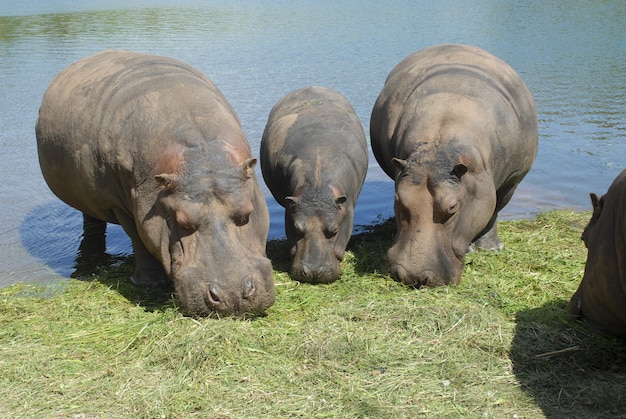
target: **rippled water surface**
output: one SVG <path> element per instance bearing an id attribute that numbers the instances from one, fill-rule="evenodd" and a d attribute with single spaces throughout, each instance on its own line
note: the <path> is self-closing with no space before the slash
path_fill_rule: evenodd
<path id="1" fill-rule="evenodd" d="M 54 76 L 72 62 L 103 49 L 124 49 L 171 56 L 188 62 L 213 79 L 237 111 L 255 154 L 271 107 L 285 93 L 312 84 L 328 86 L 344 94 L 351 101 L 367 133 L 372 106 L 389 71 L 407 54 L 436 43 L 469 43 L 485 48 L 514 67 L 533 92 L 539 112 L 540 147 L 537 162 L 501 215 L 505 218 L 528 217 L 544 209 L 562 208 L 589 209 L 589 191 L 604 193 L 615 176 L 625 167 L 626 145 L 626 3 L 622 1 L 467 1 L 314 1 L 146 1 L 141 2 L 60 0 L 34 1 L 6 0 L 0 3 L 0 166 L 0 285 L 23 281 L 47 281 L 71 275 L 82 229 L 82 216 L 56 199 L 44 183 L 37 161 L 34 126 L 43 92 Z M 364 224 L 393 215 L 393 185 L 371 157 L 369 174 L 356 211 L 356 224 Z M 109 229 L 108 254 L 130 254 L 130 242 L 118 226 Z M 266 190 L 272 218 L 271 237 L 283 236 L 283 212 Z"/>

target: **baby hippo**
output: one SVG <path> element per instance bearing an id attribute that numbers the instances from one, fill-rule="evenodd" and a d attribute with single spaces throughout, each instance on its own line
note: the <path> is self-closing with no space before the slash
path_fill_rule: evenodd
<path id="1" fill-rule="evenodd" d="M 368 164 L 368 155 L 366 139 L 362 126 L 353 108 L 345 97 L 331 89 L 313 86 L 297 90 L 280 99 L 272 109 L 261 140 L 260 160 L 262 175 L 276 201 L 285 208 L 285 228 L 292 255 L 291 277 L 295 280 L 312 283 L 331 283 L 341 275 L 340 264 L 352 232 L 355 205 L 366 175 Z"/>

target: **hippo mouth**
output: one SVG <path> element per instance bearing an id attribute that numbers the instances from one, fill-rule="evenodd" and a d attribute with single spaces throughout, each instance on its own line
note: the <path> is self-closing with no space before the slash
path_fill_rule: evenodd
<path id="1" fill-rule="evenodd" d="M 425 286 L 430 287 L 444 286 L 459 283 L 461 278 L 463 263 L 461 259 L 460 264 L 461 269 L 456 269 L 456 265 L 452 264 L 445 267 L 440 271 L 436 271 L 432 269 L 424 269 L 413 272 L 400 263 L 393 263 L 389 262 L 389 268 L 390 276 L 395 280 L 411 287 L 418 289 Z"/>
<path id="2" fill-rule="evenodd" d="M 424 270 L 419 272 L 415 275 L 409 273 L 409 272 L 405 267 L 400 264 L 395 265 L 390 267 L 390 274 L 394 280 L 395 280 L 411 287 L 418 289 L 424 286 L 432 286 L 435 284 L 432 283 L 435 273 L 431 270 Z"/>
<path id="3" fill-rule="evenodd" d="M 266 310 L 275 302 L 274 284 L 269 259 L 265 264 L 263 260 L 259 260 L 253 267 L 249 269 L 249 273 L 243 276 L 231 271 L 225 271 L 222 276 L 211 275 L 211 279 L 207 279 L 205 273 L 196 269 L 183 269 L 176 272 L 173 278 L 176 297 L 182 312 L 191 316 L 206 317 L 225 317 L 229 316 L 242 317 L 254 317 L 264 315 Z"/>
<path id="4" fill-rule="evenodd" d="M 234 291 L 230 291 L 216 283 L 209 283 L 204 293 L 204 302 L 211 313 L 215 313 L 219 315 L 235 316 L 258 315 L 263 314 L 268 307 L 250 307 L 254 300 L 257 289 L 256 282 L 252 277 L 246 277 L 241 282 L 241 287 Z"/>
<path id="5" fill-rule="evenodd" d="M 341 270 L 339 260 L 335 261 L 332 261 L 315 266 L 310 265 L 299 261 L 293 261 L 290 272 L 290 276 L 297 281 L 315 284 L 326 284 L 331 283 L 338 279 L 341 275 Z"/>

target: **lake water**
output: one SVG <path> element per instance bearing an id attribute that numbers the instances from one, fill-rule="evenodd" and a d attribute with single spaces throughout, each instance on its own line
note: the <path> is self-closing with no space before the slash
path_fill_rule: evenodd
<path id="1" fill-rule="evenodd" d="M 40 174 L 35 145 L 34 127 L 41 98 L 51 79 L 67 65 L 103 49 L 125 49 L 174 57 L 192 64 L 212 79 L 236 109 L 255 155 L 271 107 L 282 96 L 295 89 L 313 84 L 331 87 L 349 98 L 368 133 L 370 111 L 389 71 L 402 59 L 418 49 L 437 43 L 466 43 L 483 47 L 514 67 L 532 91 L 538 107 L 540 144 L 537 162 L 501 215 L 504 219 L 530 217 L 540 211 L 557 208 L 590 209 L 588 192 L 604 193 L 626 163 L 626 1 L 607 1 L 356 1 L 165 1 L 3 0 L 0 5 L 0 177 L 0 286 L 20 281 L 47 282 L 71 275 L 82 229 L 82 217 L 53 196 Z M 356 211 L 356 224 L 366 224 L 393 215 L 393 184 L 370 157 L 370 169 Z M 124 255 L 131 251 L 130 242 L 119 227 L 109 227 L 107 253 Z M 283 237 L 283 211 L 265 189 L 271 214 L 271 237 Z"/>

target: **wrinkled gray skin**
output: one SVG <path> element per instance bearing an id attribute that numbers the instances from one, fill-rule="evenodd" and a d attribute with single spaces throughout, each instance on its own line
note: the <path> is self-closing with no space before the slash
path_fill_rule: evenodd
<path id="1" fill-rule="evenodd" d="M 106 222 L 120 224 L 132 240 L 136 265 L 131 281 L 138 285 L 159 286 L 172 281 L 182 310 L 189 315 L 229 315 L 260 314 L 273 304 L 275 296 L 270 262 L 264 254 L 269 225 L 268 209 L 254 172 L 255 162 L 235 112 L 213 83 L 199 72 L 185 63 L 168 58 L 121 51 L 105 51 L 70 65 L 53 80 L 43 97 L 36 129 L 39 158 L 43 175 L 51 190 L 62 200 L 90 217 Z"/>
<path id="2" fill-rule="evenodd" d="M 272 109 L 262 138 L 260 155 L 262 174 L 275 199 L 285 208 L 285 226 L 292 257 L 291 277 L 300 281 L 315 283 L 329 283 L 340 277 L 340 262 L 352 233 L 354 208 L 366 175 L 368 160 L 367 142 L 360 121 L 346 98 L 333 90 L 321 87 L 307 87 L 293 92 L 279 100 Z"/>
<path id="3" fill-rule="evenodd" d="M 413 286 L 454 284 L 460 281 L 466 252 L 472 242 L 479 248 L 501 250 L 503 246 L 497 235 L 496 224 L 497 214 L 509 201 L 519 183 L 530 169 L 536 156 L 538 139 L 537 114 L 531 94 L 519 76 L 505 63 L 479 48 L 460 45 L 437 45 L 414 53 L 397 65 L 389 75 L 372 111 L 370 130 L 373 153 L 382 168 L 395 182 L 395 216 L 398 230 L 395 241 L 387 255 L 391 275 L 397 280 Z"/>
<path id="4" fill-rule="evenodd" d="M 593 216 L 583 232 L 582 238 L 588 250 L 588 254 L 583 278 L 581 284 L 569 303 L 569 312 L 598 330 L 617 336 L 626 336 L 626 169 L 613 182 L 606 194 L 599 199 L 594 193 L 590 194 L 593 207 Z"/>

